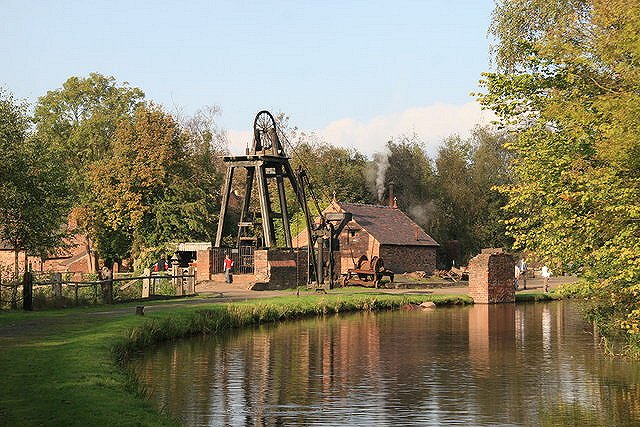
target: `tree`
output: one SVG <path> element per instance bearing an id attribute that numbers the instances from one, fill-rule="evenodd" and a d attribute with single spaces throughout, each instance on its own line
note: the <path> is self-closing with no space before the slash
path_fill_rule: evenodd
<path id="1" fill-rule="evenodd" d="M 457 136 L 447 138 L 439 150 L 435 161 L 436 167 L 436 185 L 437 191 L 435 216 L 437 223 L 434 232 L 436 238 L 443 243 L 453 239 L 459 242 L 461 252 L 459 262 L 464 262 L 483 248 L 490 247 L 511 247 L 511 240 L 506 236 L 503 222 L 504 216 L 502 209 L 506 203 L 506 198 L 494 187 L 511 183 L 509 166 L 512 156 L 503 146 L 505 142 L 505 135 L 486 128 L 476 128 L 469 139 L 464 140 Z"/>
<path id="2" fill-rule="evenodd" d="M 581 0 L 550 2 L 528 0 L 516 2 L 500 1 L 495 10 L 492 30 L 498 41 L 496 52 L 497 72 L 485 74 L 483 83 L 487 91 L 479 99 L 500 116 L 503 124 L 514 130 L 516 137 L 508 146 L 515 151 L 514 184 L 502 188 L 509 199 L 506 209 L 509 216 L 507 227 L 517 247 L 531 249 L 546 262 L 558 268 L 581 273 L 601 297 L 598 311 L 606 321 L 631 331 L 633 336 L 640 334 L 640 302 L 637 298 L 640 280 L 640 124 L 637 119 L 640 112 L 640 7 L 636 2 L 624 0 Z"/>
<path id="3" fill-rule="evenodd" d="M 81 176 L 88 165 L 110 154 L 112 150 L 110 142 L 119 122 L 130 117 L 143 100 L 144 94 L 140 89 L 130 87 L 126 82 L 118 87 L 114 77 L 106 76 L 96 73 L 90 73 L 88 77 L 71 77 L 63 83 L 62 88 L 50 91 L 39 99 L 34 114 L 39 137 L 64 153 L 69 165 Z"/>
<path id="4" fill-rule="evenodd" d="M 71 77 L 58 89 L 50 91 L 39 99 L 34 114 L 38 139 L 58 151 L 70 171 L 68 180 L 74 195 L 73 215 L 77 221 L 81 232 L 82 228 L 89 233 L 89 241 L 94 242 L 99 239 L 104 243 L 110 240 L 112 246 L 118 247 L 124 245 L 124 236 L 112 233 L 112 229 L 104 227 L 104 221 L 99 212 L 92 211 L 96 201 L 96 196 L 88 179 L 87 172 L 93 164 L 113 154 L 112 141 L 116 128 L 121 121 L 130 119 L 134 111 L 141 103 L 144 97 L 142 90 L 130 86 L 126 83 L 119 85 L 114 78 L 91 72 L 88 77 Z M 94 261 L 93 266 L 98 266 Z"/>
<path id="5" fill-rule="evenodd" d="M 31 130 L 31 119 L 28 115 L 28 105 L 17 101 L 9 94 L 0 89 L 0 165 L 0 186 L 2 193 L 0 200 L 0 239 L 8 243 L 13 249 L 15 254 L 14 273 L 18 277 L 18 252 L 23 251 L 44 257 L 61 246 L 67 231 L 65 227 L 69 204 L 66 170 L 57 152 L 33 136 Z"/>
<path id="6" fill-rule="evenodd" d="M 195 166 L 203 159 L 193 155 L 194 151 L 201 154 L 203 141 L 182 130 L 174 118 L 155 105 L 143 105 L 137 109 L 132 119 L 120 122 L 112 141 L 113 155 L 93 163 L 89 172 L 93 191 L 99 195 L 92 210 L 98 214 L 101 225 L 110 232 L 103 238 L 97 233 L 99 250 L 108 260 L 117 260 L 132 254 L 140 259 L 168 250 L 168 243 L 192 238 L 211 239 L 214 232 L 215 212 L 216 206 L 207 190 L 214 190 L 207 175 L 207 185 L 202 185 L 203 180 Z M 124 244 L 114 247 L 112 235 L 123 236 L 117 241 Z"/>

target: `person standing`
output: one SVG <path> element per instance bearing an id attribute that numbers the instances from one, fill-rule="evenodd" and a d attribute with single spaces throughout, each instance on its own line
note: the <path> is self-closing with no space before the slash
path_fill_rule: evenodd
<path id="1" fill-rule="evenodd" d="M 549 277 L 550 277 L 552 273 L 545 264 L 541 270 L 541 276 L 543 279 L 544 293 L 548 292 L 549 284 Z"/>
<path id="2" fill-rule="evenodd" d="M 518 264 L 518 266 L 520 270 L 520 275 L 521 281 L 523 285 L 523 289 L 526 290 L 527 278 L 527 276 L 526 278 L 528 268 L 527 264 L 523 258 L 521 258 Z"/>
<path id="3" fill-rule="evenodd" d="M 167 271 L 169 266 L 167 262 L 163 256 L 161 256 L 157 262 L 153 265 L 153 270 L 154 272 L 158 272 Z"/>
<path id="4" fill-rule="evenodd" d="M 234 263 L 234 261 L 228 256 L 230 255 L 225 255 L 224 264 L 225 278 L 225 282 L 228 283 L 232 283 L 233 279 L 231 271 L 233 267 Z"/>

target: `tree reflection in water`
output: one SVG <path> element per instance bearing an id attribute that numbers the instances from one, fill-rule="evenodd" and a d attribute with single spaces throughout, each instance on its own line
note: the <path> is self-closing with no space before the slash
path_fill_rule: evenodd
<path id="1" fill-rule="evenodd" d="M 527 425 L 626 425 L 640 422 L 640 364 L 604 357 L 590 326 L 584 323 L 572 305 L 560 302 L 547 304 L 499 305 L 480 305 L 464 308 L 440 308 L 427 312 L 364 313 L 290 322 L 231 332 L 223 336 L 190 339 L 153 349 L 145 358 L 132 362 L 140 378 L 159 407 L 178 417 L 187 425 L 358 424 L 437 425 L 462 422 L 472 425 L 506 424 Z"/>

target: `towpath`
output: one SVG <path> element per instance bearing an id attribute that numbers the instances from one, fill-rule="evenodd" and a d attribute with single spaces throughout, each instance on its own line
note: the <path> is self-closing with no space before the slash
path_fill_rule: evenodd
<path id="1" fill-rule="evenodd" d="M 61 310 L 54 310 L 46 312 L 36 312 L 33 317 L 23 315 L 15 316 L 10 313 L 0 314 L 0 348 L 38 336 L 48 335 L 60 328 L 67 327 L 71 324 L 75 325 L 79 328 L 90 322 L 102 319 L 133 315 L 136 309 L 135 304 L 95 307 L 83 309 Z M 256 291 L 248 290 L 246 284 L 241 282 L 230 284 L 215 282 L 210 282 L 203 285 L 198 285 L 197 289 L 199 296 L 194 298 L 180 299 L 168 301 L 154 301 L 147 303 L 138 303 L 145 306 L 145 313 L 177 308 L 226 303 L 281 296 L 295 295 L 295 291 Z M 419 294 L 434 294 L 463 295 L 469 293 L 465 282 L 460 284 L 449 284 L 434 288 L 385 288 L 377 289 L 361 287 L 351 287 L 347 290 L 335 289 L 331 294 L 350 293 L 369 293 L 373 292 L 414 295 Z M 527 285 L 527 291 L 542 291 L 542 279 L 529 279 Z M 569 283 L 577 279 L 570 277 L 559 277 L 550 279 L 550 285 L 552 289 L 563 283 Z M 310 292 L 306 290 L 300 292 L 301 296 Z"/>

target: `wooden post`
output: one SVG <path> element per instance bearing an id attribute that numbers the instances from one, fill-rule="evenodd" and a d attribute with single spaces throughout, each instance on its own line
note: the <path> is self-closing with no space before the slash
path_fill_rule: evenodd
<path id="1" fill-rule="evenodd" d="M 58 272 L 52 274 L 52 288 L 55 300 L 59 300 L 62 296 L 62 274 Z"/>
<path id="2" fill-rule="evenodd" d="M 292 242 L 290 226 L 288 215 L 288 210 L 287 206 L 285 188 L 284 183 L 282 166 L 276 166 L 276 176 L 278 191 L 280 208 L 282 217 L 282 220 L 285 237 L 285 246 L 289 248 L 293 247 Z"/>
<path id="3" fill-rule="evenodd" d="M 264 165 L 260 165 L 256 169 L 257 186 L 261 210 L 261 219 L 263 231 L 264 247 L 270 247 L 275 246 L 275 231 L 273 225 L 273 219 L 271 213 L 271 207 L 266 173 Z"/>
<path id="4" fill-rule="evenodd" d="M 195 269 L 192 265 L 188 267 L 188 272 L 187 274 L 193 277 L 188 277 L 187 280 L 187 293 L 190 294 L 195 294 L 195 282 L 196 284 L 195 277 Z"/>
<path id="5" fill-rule="evenodd" d="M 78 303 L 78 288 L 79 284 L 76 282 L 75 284 L 74 282 L 75 288 L 74 292 L 75 294 L 75 304 L 77 307 Z"/>
<path id="6" fill-rule="evenodd" d="M 113 304 L 113 273 L 108 267 L 104 267 L 102 271 L 102 279 L 101 286 L 102 284 L 103 303 L 109 304 Z"/>
<path id="7" fill-rule="evenodd" d="M 222 235 L 224 223 L 228 206 L 229 199 L 233 177 L 234 172 L 234 168 L 232 166 L 228 166 L 227 168 L 223 192 L 222 196 L 221 208 L 218 220 L 218 225 L 216 237 L 215 247 L 220 247 L 222 240 Z"/>
<path id="8" fill-rule="evenodd" d="M 172 261 L 171 275 L 172 273 L 172 284 L 175 290 L 176 296 L 183 296 L 184 294 L 184 289 L 182 285 L 182 281 L 181 278 L 177 277 L 179 274 L 179 267 L 177 259 L 176 259 Z"/>
<path id="9" fill-rule="evenodd" d="M 255 171 L 255 167 L 246 167 L 246 177 L 245 192 L 241 210 L 238 230 L 237 241 L 240 246 L 240 239 L 244 230 L 248 228 L 245 224 L 248 216 L 250 205 L 251 196 L 254 178 Z"/>
<path id="10" fill-rule="evenodd" d="M 143 272 L 143 276 L 144 276 L 142 283 L 142 293 L 141 297 L 144 298 L 149 298 L 150 296 L 151 281 L 150 274 L 151 276 L 151 271 L 149 268 L 145 268 Z"/>
<path id="11" fill-rule="evenodd" d="M 26 311 L 33 311 L 33 277 L 31 272 L 25 271 L 23 278 L 23 309 Z"/>

